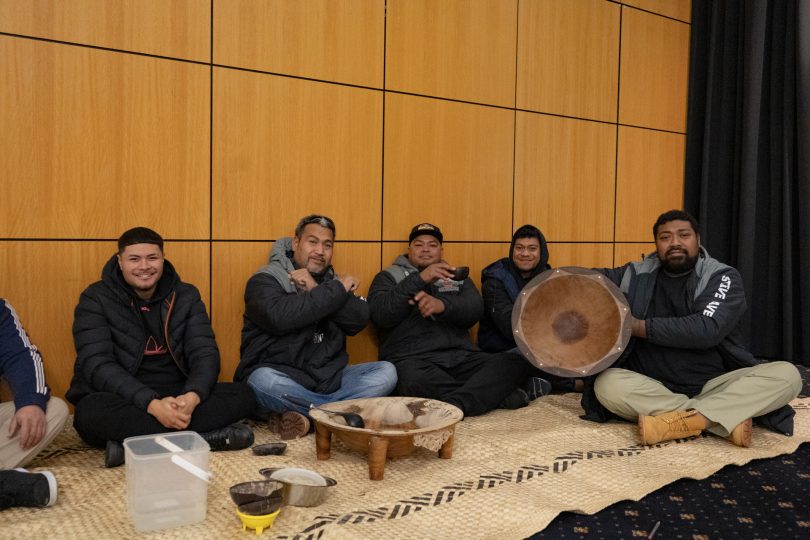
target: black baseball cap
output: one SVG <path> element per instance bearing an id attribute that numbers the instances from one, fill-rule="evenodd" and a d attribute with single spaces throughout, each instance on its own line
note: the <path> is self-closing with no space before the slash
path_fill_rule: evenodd
<path id="1" fill-rule="evenodd" d="M 443 241 L 443 235 L 440 229 L 436 226 L 429 223 L 422 223 L 413 227 L 410 233 L 409 238 L 409 244 L 417 237 L 423 235 L 429 235 L 435 237 L 441 244 Z"/>

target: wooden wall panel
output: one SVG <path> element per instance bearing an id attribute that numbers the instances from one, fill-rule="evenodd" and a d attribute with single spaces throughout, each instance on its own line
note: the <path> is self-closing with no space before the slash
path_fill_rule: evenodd
<path id="1" fill-rule="evenodd" d="M 73 314 L 81 292 L 92 283 L 99 280 L 103 266 L 116 251 L 115 242 L 3 241 L 0 245 L 0 294 L 12 303 L 32 341 L 40 350 L 44 361 L 47 382 L 56 396 L 63 397 L 69 385 L 75 360 L 75 350 L 72 337 Z M 208 295 L 208 249 L 206 243 L 166 243 L 164 250 L 183 278 L 198 286 L 205 302 Z"/>
<path id="2" fill-rule="evenodd" d="M 601 0 L 525 0 L 520 3 L 518 42 L 517 108 L 563 115 L 616 122 L 618 84 L 619 36 L 620 6 Z"/>
<path id="3" fill-rule="evenodd" d="M 689 0 L 340 0 L 72 0 L 0 0 L 0 34 L 0 39 L 0 293 L 15 303 L 44 354 L 55 395 L 65 394 L 75 357 L 69 328 L 78 293 L 96 278 L 118 235 L 126 228 L 146 224 L 170 239 L 165 250 L 184 280 L 198 285 L 211 311 L 223 358 L 222 380 L 230 380 L 238 361 L 245 281 L 267 257 L 271 239 L 290 234 L 300 216 L 318 211 L 336 219 L 338 229 L 337 268 L 360 274 L 364 293 L 377 271 L 406 249 L 404 241 L 415 222 L 432 221 L 444 229 L 447 259 L 470 266 L 477 285 L 482 267 L 507 254 L 513 228 L 528 222 L 541 227 L 550 242 L 551 265 L 612 266 L 648 250 L 652 223 L 661 211 L 681 206 L 689 33 Z M 372 328 L 348 341 L 352 362 L 367 361 L 378 356 Z"/>
<path id="4" fill-rule="evenodd" d="M 268 259 L 272 244 L 268 242 L 214 242 L 213 247 L 212 269 L 213 281 L 213 323 L 223 360 L 221 379 L 231 380 L 238 364 L 244 309 L 244 292 L 247 281 Z M 361 280 L 360 293 L 366 297 L 369 286 L 380 265 L 380 246 L 376 243 L 354 243 L 338 242 L 335 247 L 333 264 L 337 271 L 351 274 Z M 372 331 L 367 327 L 362 333 L 348 339 L 347 347 L 351 363 L 376 360 L 377 350 Z"/>
<path id="5" fill-rule="evenodd" d="M 168 238 L 203 238 L 208 234 L 208 70 L 203 66 L 0 36 L 0 159 L 0 170 L 7 181 L 0 183 L 0 198 L 5 204 L 0 216 L 0 237 L 115 238 L 134 223 L 151 225 Z"/>
<path id="6" fill-rule="evenodd" d="M 213 233 L 215 239 L 266 239 L 286 235 L 300 218 L 311 213 L 324 213 L 337 222 L 337 239 L 380 239 L 382 96 L 380 92 L 253 73 L 216 69 L 214 75 L 214 128 Z"/>
<path id="7" fill-rule="evenodd" d="M 649 243 L 616 243 L 614 253 L 614 266 L 618 267 L 630 262 L 640 261 L 649 254 L 655 252 L 656 248 L 654 242 Z M 650 223 L 649 230 L 650 239 L 652 237 L 652 227 L 653 223 Z"/>
<path id="8" fill-rule="evenodd" d="M 210 0 L 0 0 L 0 31 L 5 32 L 130 51 L 207 62 L 210 57 Z"/>
<path id="9" fill-rule="evenodd" d="M 383 238 L 389 240 L 406 239 L 413 225 L 426 221 L 434 223 L 441 228 L 446 238 L 459 241 L 480 240 L 492 241 L 511 237 L 510 222 L 512 199 L 512 177 L 514 112 L 487 107 L 392 94 L 386 96 L 384 201 L 383 206 Z"/>
<path id="10" fill-rule="evenodd" d="M 632 6 L 686 22 L 690 22 L 691 18 L 691 0 L 620 0 L 623 4 Z"/>
<path id="11" fill-rule="evenodd" d="M 212 304 L 211 309 L 213 326 L 221 353 L 222 361 L 221 380 L 231 380 L 240 359 L 240 339 L 244 309 L 244 290 L 248 279 L 259 267 L 266 263 L 269 255 L 271 244 L 266 242 L 215 242 L 212 247 Z"/>
<path id="12" fill-rule="evenodd" d="M 610 243 L 559 243 L 549 243 L 549 251 L 550 255 L 549 262 L 553 267 L 572 266 L 578 266 L 587 268 L 600 267 L 611 267 L 613 258 L 613 245 Z"/>
<path id="13" fill-rule="evenodd" d="M 383 83 L 385 8 L 385 0 L 307 0 L 227 0 L 216 4 L 214 12 L 214 63 L 312 78 L 381 88 Z"/>
<path id="14" fill-rule="evenodd" d="M 623 8 L 621 62 L 620 75 L 621 79 L 619 123 L 679 132 L 686 132 L 687 92 L 689 52 L 689 25 L 629 8 Z"/>
<path id="15" fill-rule="evenodd" d="M 388 0 L 388 10 L 386 44 L 386 88 L 408 92 L 504 106 L 514 106 L 515 50 L 517 23 L 517 0 L 445 0 L 438 2 L 431 0 Z"/>
<path id="16" fill-rule="evenodd" d="M 517 120 L 515 166 L 514 229 L 525 223 L 531 223 L 540 228 L 549 241 L 613 241 L 613 227 L 616 129 L 613 125 L 526 113 L 518 113 Z"/>
<path id="17" fill-rule="evenodd" d="M 652 237 L 652 227 L 659 214 L 671 209 L 680 209 L 683 204 L 683 186 L 685 135 L 674 134 L 620 126 L 618 160 L 616 241 L 622 242 L 633 241 L 649 241 Z"/>

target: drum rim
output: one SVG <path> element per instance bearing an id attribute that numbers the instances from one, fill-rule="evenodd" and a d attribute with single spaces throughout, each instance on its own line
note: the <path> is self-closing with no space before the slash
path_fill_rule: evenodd
<path id="1" fill-rule="evenodd" d="M 519 350 L 530 363 L 542 370 L 547 370 L 558 375 L 572 377 L 582 377 L 595 375 L 608 368 L 624 353 L 631 338 L 632 326 L 632 320 L 630 308 L 625 296 L 619 288 L 601 272 L 587 268 L 572 266 L 564 266 L 547 270 L 532 279 L 521 291 L 513 307 L 511 319 L 513 335 Z M 520 314 L 524 304 L 531 295 L 526 290 L 532 290 L 540 283 L 550 279 L 556 279 L 565 275 L 576 275 L 597 281 L 603 285 L 614 298 L 619 306 L 620 328 L 615 341 L 611 347 L 611 352 L 593 364 L 599 364 L 598 369 L 570 369 L 558 366 L 545 366 L 537 359 L 520 331 Z"/>

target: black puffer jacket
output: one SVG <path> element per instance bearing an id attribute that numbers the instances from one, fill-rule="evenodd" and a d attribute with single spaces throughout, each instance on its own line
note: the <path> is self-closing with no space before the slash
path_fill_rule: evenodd
<path id="1" fill-rule="evenodd" d="M 92 284 L 82 293 L 74 314 L 73 333 L 77 357 L 72 381 L 66 396 L 71 403 L 76 404 L 91 392 L 111 392 L 119 395 L 144 410 L 158 394 L 135 377 L 141 363 L 148 336 L 136 304 L 135 292 L 124 281 L 115 254 L 104 266 L 101 281 Z M 220 358 L 210 321 L 198 290 L 192 285 L 182 282 L 169 261 L 165 261 L 163 273 L 150 304 L 159 304 L 167 348 L 186 379 L 183 392 L 195 391 L 202 401 L 206 400 L 217 380 L 220 367 Z"/>
<path id="2" fill-rule="evenodd" d="M 417 269 L 412 266 L 406 255 L 397 258 L 393 266 L 377 274 L 370 287 L 369 298 L 372 319 L 378 328 L 380 343 L 380 360 L 395 362 L 417 355 L 440 351 L 454 350 L 477 351 L 477 347 L 471 341 L 469 330 L 481 317 L 483 310 L 483 301 L 471 279 L 461 281 L 443 280 L 428 284 L 422 280 Z M 409 303 L 419 291 L 423 291 L 441 300 L 445 306 L 445 311 L 428 318 L 423 318 L 417 306 Z"/>
<path id="3" fill-rule="evenodd" d="M 309 292 L 297 292 L 288 279 L 288 273 L 293 270 L 291 238 L 281 238 L 275 243 L 268 263 L 249 279 L 246 286 L 241 349 L 241 359 L 233 379 L 245 381 L 255 369 L 267 366 L 282 372 L 306 388 L 319 393 L 332 393 L 339 388 L 343 369 L 347 364 L 346 335 L 355 335 L 365 327 L 369 319 L 369 308 L 366 301 L 347 292 L 341 282 L 337 280 L 331 267 L 322 275 L 315 278 L 321 282 Z"/>

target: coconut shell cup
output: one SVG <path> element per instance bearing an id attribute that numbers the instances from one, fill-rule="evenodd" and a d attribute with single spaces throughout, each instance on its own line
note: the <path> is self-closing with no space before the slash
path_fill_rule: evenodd
<path id="1" fill-rule="evenodd" d="M 229 491 L 231 498 L 236 505 L 240 507 L 247 504 L 258 502 L 269 499 L 276 499 L 281 500 L 284 486 L 281 482 L 267 480 L 261 481 L 250 481 L 237 484 L 230 487 Z"/>

